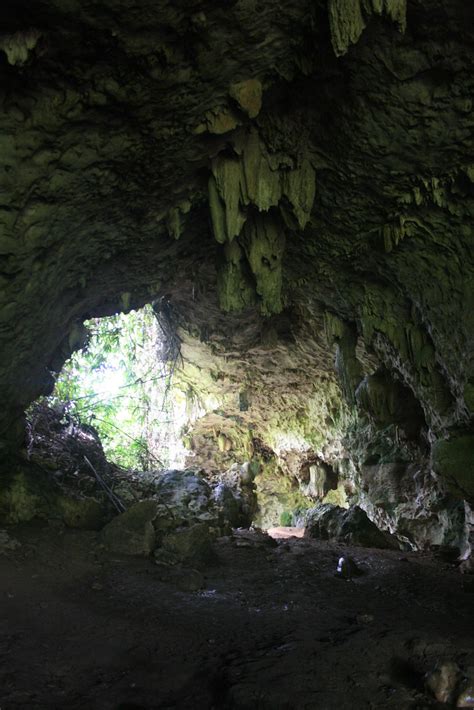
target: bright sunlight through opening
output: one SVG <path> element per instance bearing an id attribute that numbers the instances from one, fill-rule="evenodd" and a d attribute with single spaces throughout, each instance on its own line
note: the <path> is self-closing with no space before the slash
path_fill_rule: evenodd
<path id="1" fill-rule="evenodd" d="M 93 426 L 99 434 L 107 457 L 116 464 L 135 470 L 150 470 L 165 467 L 183 468 L 186 451 L 181 441 L 183 429 L 188 422 L 186 398 L 174 382 L 179 351 L 174 360 L 168 358 L 164 334 L 157 316 L 150 305 L 140 310 L 85 322 L 91 335 L 84 349 L 73 354 L 57 378 L 55 390 L 50 400 L 54 406 L 60 407 L 83 424 Z"/>

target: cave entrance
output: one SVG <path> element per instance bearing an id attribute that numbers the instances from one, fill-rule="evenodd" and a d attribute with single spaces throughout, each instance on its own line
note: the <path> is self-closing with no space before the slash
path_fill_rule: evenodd
<path id="1" fill-rule="evenodd" d="M 185 450 L 181 442 L 180 431 L 186 420 L 186 404 L 178 389 L 171 387 L 179 355 L 179 350 L 171 357 L 167 334 L 159 315 L 150 304 L 141 309 L 86 321 L 85 325 L 89 334 L 84 347 L 73 354 L 57 376 L 53 394 L 40 402 L 64 417 L 96 431 L 108 460 L 124 469 L 147 471 L 160 468 L 180 468 L 184 465 Z"/>

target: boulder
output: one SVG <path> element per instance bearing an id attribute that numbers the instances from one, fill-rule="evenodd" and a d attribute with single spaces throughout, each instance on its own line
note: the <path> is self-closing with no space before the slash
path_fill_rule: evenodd
<path id="1" fill-rule="evenodd" d="M 257 548 L 276 547 L 279 545 L 274 538 L 270 536 L 267 532 L 257 528 L 251 528 L 249 529 L 243 529 L 233 530 L 232 539 L 235 543 L 237 547 Z"/>
<path id="2" fill-rule="evenodd" d="M 470 510 L 463 500 L 448 492 L 442 478 L 434 477 L 431 468 L 422 461 L 412 462 L 396 461 L 371 465 L 361 465 L 360 489 L 358 493 L 358 503 L 380 529 L 387 529 L 396 534 L 398 539 L 404 542 L 406 547 L 415 550 L 425 549 L 435 546 L 456 548 L 460 557 L 464 557 L 470 548 L 469 538 Z"/>
<path id="3" fill-rule="evenodd" d="M 130 509 L 116 517 L 103 528 L 100 538 L 101 542 L 112 552 L 117 554 L 139 556 L 149 556 L 155 548 L 156 542 L 156 535 L 153 523 L 157 515 L 157 503 L 153 500 L 145 500 L 134 504 Z"/>
<path id="4" fill-rule="evenodd" d="M 209 527 L 204 523 L 197 523 L 188 527 L 181 527 L 167 534 L 162 541 L 162 550 L 166 553 L 168 553 L 175 557 L 177 561 L 184 562 L 203 563 L 210 560 L 213 556 L 212 543 L 213 538 L 209 531 Z"/>
<path id="5" fill-rule="evenodd" d="M 213 496 L 219 515 L 219 524 L 222 530 L 226 534 L 230 532 L 232 528 L 243 527 L 250 527 L 257 511 L 256 487 L 253 481 L 260 468 L 258 461 L 252 460 L 241 464 L 235 463 L 219 476 L 219 481 L 213 490 Z"/>
<path id="6" fill-rule="evenodd" d="M 379 530 L 360 507 L 356 506 L 346 509 L 330 504 L 321 504 L 308 511 L 306 519 L 305 537 L 343 542 L 347 544 L 378 548 L 399 549 L 399 545 L 395 538 L 388 533 Z"/>
<path id="7" fill-rule="evenodd" d="M 177 527 L 185 523 L 197 521 L 211 523 L 218 520 L 212 497 L 212 490 L 208 483 L 194 472 L 189 470 L 168 470 L 155 479 L 153 496 L 160 505 L 159 514 L 160 519 L 172 521 L 170 527 Z"/>
<path id="8" fill-rule="evenodd" d="M 233 527 L 250 526 L 256 505 L 254 487 L 252 482 L 253 474 L 248 464 L 243 466 L 236 466 L 231 475 L 223 474 L 223 480 L 211 485 L 198 473 L 190 469 L 180 470 L 173 469 L 161 471 L 143 472 L 122 480 L 114 492 L 129 508 L 138 500 L 153 499 L 157 505 L 154 526 L 158 534 L 163 536 L 178 528 L 191 526 L 197 523 L 204 523 L 210 527 L 217 528 L 224 532 L 229 532 Z"/>
<path id="9" fill-rule="evenodd" d="M 219 519 L 219 527 L 225 532 L 230 532 L 231 528 L 248 527 L 251 523 L 251 511 L 249 506 L 244 497 L 236 487 L 232 487 L 227 483 L 221 482 L 215 488 L 213 492 L 213 499 L 215 503 Z"/>

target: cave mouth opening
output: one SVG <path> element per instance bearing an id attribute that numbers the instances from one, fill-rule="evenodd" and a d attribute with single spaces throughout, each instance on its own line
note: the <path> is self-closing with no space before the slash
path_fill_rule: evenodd
<path id="1" fill-rule="evenodd" d="M 145 471 L 167 468 L 183 468 L 186 452 L 180 436 L 181 429 L 186 422 L 186 404 L 178 388 L 173 387 L 173 379 L 178 364 L 179 350 L 171 353 L 168 335 L 158 310 L 150 304 L 140 309 L 85 321 L 86 334 L 82 347 L 75 351 L 56 375 L 54 391 L 33 404 L 29 414 L 31 425 L 48 411 L 70 428 L 77 424 L 76 435 L 84 437 L 87 431 L 96 434 L 107 460 L 124 470 Z"/>
<path id="2" fill-rule="evenodd" d="M 304 462 L 310 455 L 296 434 L 277 432 L 270 446 L 259 438 L 252 422 L 254 402 L 241 382 L 232 382 L 232 393 L 223 373 L 214 374 L 212 360 L 194 337 L 189 341 L 178 328 L 180 319 L 168 299 L 164 298 L 137 309 L 84 320 L 84 338 L 54 377 L 55 387 L 51 394 L 34 401 L 27 413 L 27 444 L 29 462 L 43 469 L 38 478 L 48 486 L 52 479 L 60 484 L 66 497 L 97 498 L 110 516 L 126 512 L 136 501 L 159 496 L 160 479 L 167 488 L 167 474 L 180 474 L 170 478 L 169 489 L 188 491 L 192 499 L 203 482 L 203 498 L 218 517 L 220 530 L 256 527 L 275 537 L 301 537 L 304 532 L 306 511 L 332 493 L 331 502 L 341 503 L 337 476 L 328 465 L 306 467 L 300 477 L 291 473 L 294 467 L 286 459 L 287 455 Z M 72 527 L 90 524 L 79 516 L 70 521 Z M 57 506 L 55 498 L 44 515 L 55 514 Z M 220 387 L 226 393 L 220 401 L 216 393 Z M 196 351 L 199 375 L 193 370 Z"/>

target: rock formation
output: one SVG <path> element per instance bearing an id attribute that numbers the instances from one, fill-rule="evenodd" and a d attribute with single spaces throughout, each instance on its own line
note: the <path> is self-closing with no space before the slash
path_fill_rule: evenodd
<path id="1" fill-rule="evenodd" d="M 278 512 L 298 508 L 307 466 L 326 464 L 337 478 L 326 493 L 360 504 L 375 521 L 418 547 L 426 543 L 457 545 L 463 555 L 469 548 L 469 504 L 474 496 L 474 268 L 472 218 L 474 211 L 473 73 L 474 8 L 455 0 L 292 0 L 278 6 L 271 0 L 136 3 L 131 0 L 96 0 L 85 5 L 75 0 L 6 0 L 0 9 L 1 143 L 0 208 L 0 437 L 5 460 L 23 446 L 25 407 L 53 388 L 53 374 L 85 339 L 83 320 L 153 303 L 168 319 L 180 343 L 184 366 L 177 383 L 202 410 L 188 433 L 191 463 L 212 473 L 252 459 L 259 468 L 256 485 L 280 499 Z"/>

